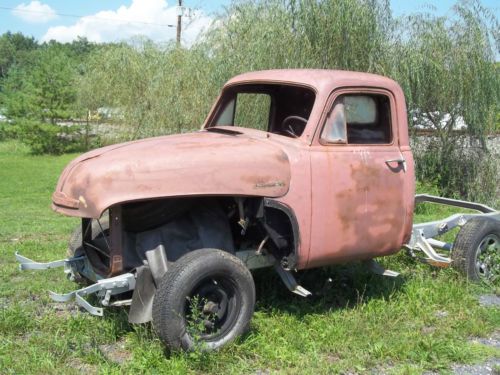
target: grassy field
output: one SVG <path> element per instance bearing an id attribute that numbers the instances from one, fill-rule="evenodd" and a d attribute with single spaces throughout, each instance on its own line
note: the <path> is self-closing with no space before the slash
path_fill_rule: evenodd
<path id="1" fill-rule="evenodd" d="M 307 300 L 289 293 L 276 276 L 270 271 L 255 273 L 258 301 L 250 333 L 239 342 L 215 353 L 170 354 L 165 352 L 150 325 L 134 326 L 128 324 L 125 310 L 107 309 L 103 318 L 97 318 L 81 312 L 72 304 L 58 304 L 49 299 L 47 290 L 68 291 L 75 286 L 65 279 L 60 269 L 36 273 L 19 271 L 13 255 L 16 250 L 35 260 L 51 260 L 64 257 L 69 234 L 78 221 L 55 214 L 50 210 L 50 197 L 61 169 L 76 155 L 31 157 L 23 146 L 10 142 L 0 144 L 0 373 L 24 374 L 69 373 L 257 373 L 316 374 L 339 373 L 421 373 L 427 370 L 446 372 L 452 363 L 472 363 L 500 355 L 500 351 L 471 341 L 471 337 L 484 337 L 500 328 L 500 309 L 481 307 L 477 301 L 477 294 L 492 293 L 492 288 L 470 284 L 451 269 L 434 269 L 406 257 L 403 253 L 381 261 L 387 266 L 403 274 L 397 279 L 385 278 L 367 273 L 357 264 L 301 273 L 298 278 L 306 288 L 319 293 Z M 436 212 L 428 210 L 416 219 L 421 220 L 448 214 L 443 208 Z"/>

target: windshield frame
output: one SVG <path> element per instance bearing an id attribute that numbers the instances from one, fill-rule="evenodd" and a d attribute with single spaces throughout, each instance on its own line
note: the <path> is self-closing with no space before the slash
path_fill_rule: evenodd
<path id="1" fill-rule="evenodd" d="M 291 88 L 297 88 L 307 90 L 312 96 L 309 111 L 307 118 L 307 123 L 301 133 L 297 138 L 302 138 L 305 134 L 318 101 L 318 93 L 315 87 L 310 85 L 284 81 L 246 81 L 244 82 L 238 82 L 226 85 L 217 99 L 213 107 L 202 128 L 206 129 L 214 127 L 234 127 L 240 129 L 250 129 L 270 134 L 285 136 L 275 131 L 273 131 L 277 124 L 271 124 L 271 117 L 276 105 L 275 100 L 276 90 L 281 86 L 287 86 Z M 268 130 L 265 131 L 249 127 L 234 125 L 234 112 L 233 115 L 233 124 L 216 125 L 216 123 L 229 103 L 240 93 L 259 94 L 268 94 L 271 98 L 270 118 L 268 124 Z"/>

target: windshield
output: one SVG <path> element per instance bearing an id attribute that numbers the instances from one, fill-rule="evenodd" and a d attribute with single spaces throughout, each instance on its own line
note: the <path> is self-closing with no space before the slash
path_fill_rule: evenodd
<path id="1" fill-rule="evenodd" d="M 216 114 L 208 127 L 221 126 L 236 126 L 256 129 L 292 137 L 299 137 L 304 130 L 312 110 L 315 98 L 314 92 L 308 88 L 279 84 L 255 84 L 253 85 L 239 85 L 225 90 L 216 108 Z"/>

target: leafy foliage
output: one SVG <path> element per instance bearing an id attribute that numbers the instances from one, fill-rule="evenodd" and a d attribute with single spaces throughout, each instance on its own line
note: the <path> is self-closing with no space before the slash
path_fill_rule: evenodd
<path id="1" fill-rule="evenodd" d="M 500 196 L 497 166 L 485 143 L 485 135 L 498 130 L 500 94 L 499 66 L 496 60 L 500 45 L 498 19 L 477 0 L 460 0 L 446 16 L 437 17 L 427 12 L 393 19 L 389 1 L 355 0 L 243 0 L 233 2 L 213 24 L 205 35 L 189 48 L 179 48 L 174 44 L 157 45 L 148 40 L 138 39 L 124 43 L 96 46 L 83 39 L 64 45 L 54 42 L 36 47 L 22 64 L 12 63 L 12 36 L 0 38 L 0 65 L 10 66 L 0 100 L 0 110 L 10 111 L 17 116 L 53 123 L 61 119 L 104 111 L 113 114 L 112 141 L 175 133 L 199 128 L 224 82 L 234 75 L 251 70 L 281 68 L 319 68 L 356 70 L 377 73 L 391 77 L 400 83 L 406 95 L 411 132 L 415 143 L 418 179 L 435 181 L 443 194 L 491 202 Z M 415 136 L 423 126 L 432 133 L 425 142 L 418 143 Z M 31 41 L 27 38 L 17 43 L 29 51 Z"/>

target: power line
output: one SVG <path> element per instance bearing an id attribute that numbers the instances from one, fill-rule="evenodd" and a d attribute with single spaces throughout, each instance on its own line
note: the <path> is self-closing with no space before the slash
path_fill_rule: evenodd
<path id="1" fill-rule="evenodd" d="M 109 18 L 90 16 L 85 16 L 70 14 L 61 13 L 53 12 L 37 11 L 33 10 L 21 9 L 9 7 L 0 6 L 0 10 L 9 10 L 17 12 L 32 13 L 48 15 L 57 15 L 57 16 L 73 18 L 80 19 L 84 18 L 105 21 L 116 21 L 124 23 L 131 23 L 147 25 L 165 27 L 176 27 L 176 25 L 170 24 L 161 24 L 149 22 L 142 21 L 124 20 L 126 19 Z"/>

